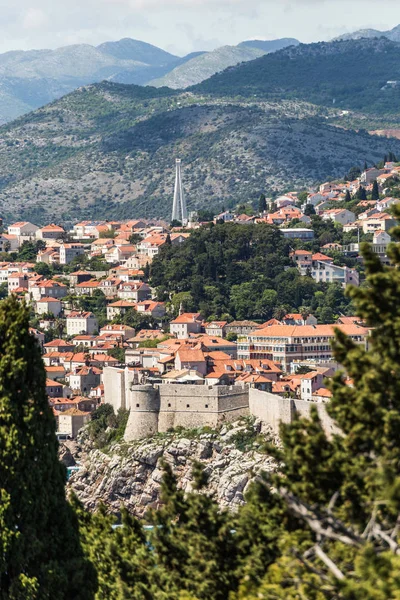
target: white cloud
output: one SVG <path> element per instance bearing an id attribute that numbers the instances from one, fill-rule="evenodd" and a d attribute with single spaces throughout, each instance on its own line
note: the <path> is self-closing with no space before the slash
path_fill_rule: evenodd
<path id="1" fill-rule="evenodd" d="M 44 27 L 48 24 L 48 18 L 44 11 L 40 9 L 34 8 L 28 8 L 25 13 L 23 17 L 22 25 L 23 29 L 27 30 L 36 29 L 40 29 Z"/>

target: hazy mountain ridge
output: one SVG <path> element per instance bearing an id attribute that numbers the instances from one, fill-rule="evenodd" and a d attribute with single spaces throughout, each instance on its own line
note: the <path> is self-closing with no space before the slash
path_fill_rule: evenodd
<path id="1" fill-rule="evenodd" d="M 237 47 L 241 47 L 256 48 L 264 51 L 267 53 L 274 52 L 285 48 L 289 46 L 296 46 L 300 44 L 299 40 L 292 38 L 281 38 L 274 40 L 249 40 L 239 43 Z"/>
<path id="2" fill-rule="evenodd" d="M 128 39 L 124 39 L 117 42 L 109 42 L 96 47 L 86 44 L 73 45 L 51 50 L 14 51 L 0 54 L 0 122 L 6 122 L 26 112 L 44 105 L 82 86 L 106 79 L 118 80 L 119 73 L 122 79 L 131 82 L 145 83 L 153 77 L 166 72 L 184 60 L 149 44 Z"/>
<path id="3" fill-rule="evenodd" d="M 78 44 L 59 48 L 52 50 L 48 49 L 25 51 L 13 51 L 0 54 L 0 124 L 7 122 L 25 113 L 40 107 L 82 86 L 106 80 L 127 84 L 147 85 L 150 81 L 162 78 L 173 69 L 181 67 L 187 62 L 200 60 L 209 53 L 195 52 L 181 58 L 150 44 L 128 38 L 117 41 L 106 42 L 95 47 L 88 44 Z M 209 67 L 198 72 L 204 72 L 203 79 L 231 64 L 236 64 L 242 60 L 249 60 L 262 54 L 261 50 L 246 47 L 246 41 L 242 47 L 235 47 L 230 53 L 237 58 L 226 59 L 222 50 L 219 63 L 218 55 L 205 61 Z M 274 47 L 286 42 L 279 40 L 268 42 L 260 42 Z M 188 85 L 203 80 L 198 78 L 190 79 Z"/>
<path id="4" fill-rule="evenodd" d="M 183 89 L 201 82 L 207 79 L 216 73 L 236 64 L 252 60 L 264 55 L 265 51 L 255 48 L 232 46 L 224 46 L 211 52 L 205 53 L 195 57 L 181 65 L 175 68 L 163 77 L 149 82 L 149 84 L 158 87 L 166 86 L 172 89 Z"/>
<path id="5" fill-rule="evenodd" d="M 400 25 L 398 25 L 391 30 L 385 31 L 381 31 L 373 29 L 363 29 L 350 33 L 344 34 L 335 38 L 334 41 L 356 39 L 369 38 L 367 39 L 375 38 L 384 37 L 394 42 L 400 42 Z"/>
<path id="6" fill-rule="evenodd" d="M 129 86 L 104 82 L 80 89 L 0 129 L 0 214 L 6 218 L 25 218 L 39 223 L 80 218 L 169 217 L 172 204 L 175 157 L 183 160 L 184 182 L 189 208 L 234 206 L 239 202 L 256 199 L 261 192 L 283 191 L 291 187 L 312 185 L 326 179 L 342 176 L 352 165 L 378 161 L 390 149 L 400 155 L 400 141 L 383 139 L 330 126 L 325 119 L 330 114 L 326 109 L 297 101 L 234 100 L 160 88 Z"/>

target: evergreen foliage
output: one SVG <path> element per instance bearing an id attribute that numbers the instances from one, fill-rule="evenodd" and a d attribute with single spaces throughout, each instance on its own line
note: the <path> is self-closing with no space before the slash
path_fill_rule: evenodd
<path id="1" fill-rule="evenodd" d="M 66 478 L 65 468 L 58 461 L 54 418 L 48 402 L 45 386 L 46 377 L 37 340 L 29 333 L 29 313 L 13 296 L 0 303 L 0 560 L 0 600 L 68 600 L 72 598 L 84 600 L 93 598 L 96 580 L 93 568 L 84 558 L 79 539 L 77 520 L 65 497 L 64 485 Z"/>
<path id="2" fill-rule="evenodd" d="M 322 296 L 333 312 L 346 311 L 349 301 L 345 299 L 340 287 L 318 284 L 310 277 L 302 277 L 289 258 L 290 245 L 278 228 L 265 224 L 243 226 L 239 224 L 226 223 L 202 227 L 194 232 L 184 244 L 167 247 L 165 244 L 153 261 L 151 267 L 151 283 L 157 290 L 159 301 L 171 300 L 175 314 L 182 302 L 185 311 L 200 311 L 206 319 L 211 315 L 218 318 L 225 314 L 229 314 L 238 319 L 253 319 L 266 320 L 272 317 L 276 306 L 287 305 L 287 311 L 295 310 L 304 305 L 310 306 L 313 312 L 323 308 L 323 301 L 316 294 L 326 292 Z M 316 215 L 312 217 L 313 228 L 322 241 L 328 232 L 328 238 L 324 243 L 337 239 L 337 230 L 332 222 L 327 223 Z M 334 296 L 336 300 L 334 304 L 330 302 Z"/>
<path id="3" fill-rule="evenodd" d="M 335 357 L 344 367 L 354 385 L 349 388 L 342 373 L 337 374 L 332 385 L 333 397 L 327 409 L 338 428 L 329 438 L 323 430 L 316 408 L 312 410 L 310 420 L 300 419 L 293 425 L 281 427 L 283 450 L 278 455 L 283 465 L 282 472 L 270 481 L 298 524 L 293 532 L 282 537 L 282 555 L 268 571 L 262 584 L 251 592 L 243 586 L 237 598 L 285 598 L 373 600 L 396 600 L 400 593 L 398 516 L 400 511 L 400 447 L 398 434 L 400 417 L 400 308 L 397 299 L 400 292 L 400 245 L 392 244 L 388 253 L 392 264 L 384 267 L 366 244 L 363 249 L 367 273 L 367 287 L 349 289 L 359 316 L 373 329 L 367 350 L 351 341 L 338 330 L 334 347 Z M 392 234 L 400 240 L 400 226 Z M 395 212 L 400 219 L 400 211 L 396 206 Z"/>
<path id="4" fill-rule="evenodd" d="M 267 208 L 266 198 L 264 194 L 261 194 L 259 198 L 258 205 L 258 212 L 261 214 L 268 209 Z"/>
<path id="5" fill-rule="evenodd" d="M 356 196 L 357 199 L 362 201 L 367 200 L 367 196 L 365 188 L 361 185 L 357 191 Z"/>
<path id="6" fill-rule="evenodd" d="M 371 196 L 371 200 L 379 200 L 380 197 L 379 193 L 379 189 L 378 185 L 377 180 L 374 180 L 373 185 Z"/>

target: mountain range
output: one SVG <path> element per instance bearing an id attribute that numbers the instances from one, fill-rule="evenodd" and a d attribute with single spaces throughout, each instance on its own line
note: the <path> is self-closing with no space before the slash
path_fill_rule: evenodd
<path id="1" fill-rule="evenodd" d="M 243 42 L 236 46 L 225 46 L 208 53 L 202 53 L 198 56 L 178 66 L 161 78 L 150 81 L 149 85 L 157 87 L 167 86 L 173 89 L 183 89 L 201 82 L 209 78 L 214 74 L 237 64 L 253 60 L 261 56 L 280 50 L 289 46 L 295 46 L 299 45 L 299 41 L 292 38 L 285 38 L 278 40 L 265 41 L 259 40 L 252 40 Z"/>
<path id="2" fill-rule="evenodd" d="M 400 140 L 369 135 L 366 130 L 400 129 L 399 88 L 395 82 L 400 79 L 400 45 L 382 38 L 291 46 L 232 67 L 186 90 L 121 84 L 111 81 L 86 85 L 0 128 L 0 215 L 8 220 L 23 218 L 39 223 L 89 218 L 170 217 L 175 158 L 182 158 L 184 183 L 189 209 L 208 208 L 219 210 L 257 199 L 261 192 L 269 195 L 293 188 L 307 188 L 323 180 L 341 177 L 354 165 L 375 164 L 390 150 L 400 156 Z M 116 45 L 106 52 L 117 61 L 127 61 L 130 50 Z M 174 64 L 169 55 L 153 59 Z M 81 64 L 81 77 L 87 66 Z"/>
<path id="3" fill-rule="evenodd" d="M 266 55 L 253 61 L 235 66 L 213 76 L 190 89 L 194 91 L 221 96 L 241 95 L 272 99 L 291 99 L 298 98 L 317 104 L 385 114 L 398 112 L 400 93 L 400 85 L 387 82 L 400 82 L 400 44 L 382 38 L 337 41 L 291 46 L 277 52 Z"/>
<path id="4" fill-rule="evenodd" d="M 258 41 L 258 45 L 265 45 L 264 49 L 255 46 L 256 42 L 245 42 L 239 46 L 221 49 L 210 53 L 196 52 L 183 57 L 178 57 L 150 44 L 127 38 L 116 42 L 107 42 L 95 47 L 87 44 L 73 45 L 51 50 L 14 51 L 0 54 L 0 123 L 5 123 L 21 115 L 46 104 L 84 85 L 107 80 L 121 83 L 145 85 L 152 81 L 163 77 L 168 73 L 177 69 L 182 69 L 187 63 L 189 77 L 184 75 L 184 70 L 178 77 L 183 87 L 197 83 L 228 66 L 252 59 L 291 43 L 296 43 L 296 40 L 277 40 L 269 42 Z"/>

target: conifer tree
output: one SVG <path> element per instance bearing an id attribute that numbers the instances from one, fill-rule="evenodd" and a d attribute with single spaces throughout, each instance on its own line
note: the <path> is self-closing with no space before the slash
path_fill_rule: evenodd
<path id="1" fill-rule="evenodd" d="M 379 189 L 378 185 L 377 180 L 374 180 L 373 185 L 371 196 L 371 199 L 374 200 L 379 200 L 380 196 L 379 193 Z"/>
<path id="2" fill-rule="evenodd" d="M 182 591 L 193 596 L 197 600 L 224 600 L 229 597 L 229 593 L 237 588 L 237 555 L 231 517 L 226 511 L 221 511 L 213 498 L 201 492 L 207 481 L 203 466 L 195 463 L 193 467 L 194 492 L 186 496 L 183 491 L 178 489 L 176 479 L 168 465 L 164 465 L 165 470 L 161 496 L 162 508 L 148 516 L 154 527 L 150 540 L 153 550 L 157 569 L 154 574 L 154 599 L 159 600 L 176 600 Z"/>
<path id="3" fill-rule="evenodd" d="M 315 406 L 309 419 L 297 419 L 293 425 L 281 428 L 283 448 L 276 453 L 282 464 L 282 471 L 269 481 L 297 523 L 291 530 L 287 527 L 280 540 L 281 556 L 269 567 L 261 585 L 250 589 L 245 580 L 241 584 L 237 599 L 250 600 L 273 598 L 291 600 L 302 598 L 309 600 L 397 600 L 400 596 L 400 563 L 399 532 L 400 495 L 400 328 L 400 243 L 390 245 L 388 252 L 392 265 L 383 265 L 367 244 L 362 245 L 368 285 L 348 290 L 359 316 L 372 329 L 367 349 L 357 344 L 337 330 L 334 348 L 335 358 L 345 369 L 353 384 L 349 386 L 343 373 L 337 373 L 332 384 L 333 398 L 326 407 L 337 428 L 329 438 L 323 428 Z M 391 232 L 395 239 L 400 240 L 400 226 Z M 393 213 L 400 219 L 400 209 L 396 206 Z"/>
<path id="4" fill-rule="evenodd" d="M 81 600 L 93 598 L 96 585 L 95 575 L 90 564 L 84 560 L 79 538 L 77 518 L 66 499 L 64 487 L 66 478 L 65 468 L 58 460 L 58 444 L 55 433 L 55 420 L 48 402 L 45 385 L 45 372 L 38 343 L 29 332 L 29 311 L 12 296 L 0 303 L 0 600 Z"/>
<path id="5" fill-rule="evenodd" d="M 359 189 L 357 191 L 356 195 L 357 199 L 362 200 L 367 200 L 367 196 L 366 191 L 364 187 L 360 185 Z"/>
<path id="6" fill-rule="evenodd" d="M 84 510 L 77 499 L 73 496 L 72 501 L 75 510 L 79 518 L 80 532 L 86 554 L 96 567 L 98 582 L 98 588 L 95 600 L 124 600 L 131 598 L 138 600 L 153 600 L 154 596 L 152 589 L 152 576 L 156 573 L 155 569 L 154 554 L 148 543 L 142 523 L 122 509 L 122 522 L 120 527 L 114 529 L 115 517 L 107 514 L 104 505 L 94 514 Z"/>
<path id="7" fill-rule="evenodd" d="M 260 214 L 261 214 L 266 211 L 267 207 L 267 205 L 266 198 L 264 194 L 261 194 L 259 198 L 258 206 L 258 210 Z"/>
<path id="8" fill-rule="evenodd" d="M 347 188 L 345 196 L 345 201 L 346 203 L 351 201 L 352 199 L 350 193 L 350 192 Z"/>

